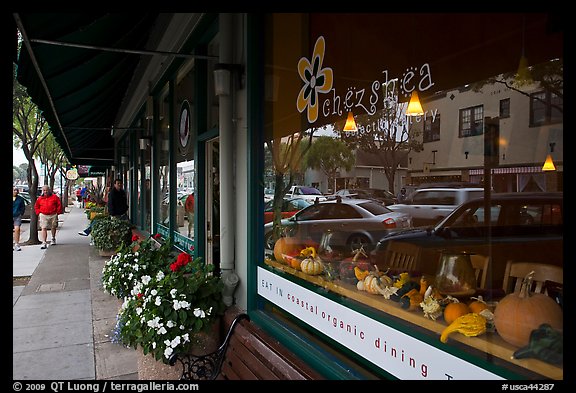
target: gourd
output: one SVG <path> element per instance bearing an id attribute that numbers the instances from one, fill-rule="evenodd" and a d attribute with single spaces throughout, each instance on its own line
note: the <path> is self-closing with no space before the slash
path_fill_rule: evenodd
<path id="1" fill-rule="evenodd" d="M 301 255 L 306 256 L 306 258 L 302 261 L 300 265 L 300 269 L 305 273 L 311 275 L 318 275 L 322 273 L 324 269 L 323 263 L 322 263 L 321 259 L 317 256 L 316 251 L 314 247 L 309 247 L 301 251 Z"/>
<path id="2" fill-rule="evenodd" d="M 478 296 L 477 298 L 470 298 L 474 300 L 468 304 L 468 306 L 471 312 L 479 314 L 482 311 L 489 308 L 486 302 L 484 301 L 482 296 Z"/>
<path id="3" fill-rule="evenodd" d="M 486 319 L 480 315 L 475 313 L 468 313 L 457 318 L 448 326 L 442 331 L 440 339 L 442 343 L 446 343 L 450 334 L 454 332 L 458 332 L 463 334 L 468 337 L 477 336 L 486 332 Z M 464 304 L 462 303 L 450 303 L 453 304 Z"/>
<path id="4" fill-rule="evenodd" d="M 444 318 L 445 322 L 449 325 L 453 323 L 456 319 L 471 312 L 468 306 L 464 303 L 463 303 L 457 301 L 449 303 L 445 306 L 444 313 Z"/>
<path id="5" fill-rule="evenodd" d="M 370 273 L 362 280 L 358 281 L 357 289 L 365 291 L 372 294 L 381 294 L 384 288 L 392 284 L 392 280 L 390 277 L 383 273 L 379 271 L 377 265 L 375 265 L 376 271 Z"/>
<path id="6" fill-rule="evenodd" d="M 543 324 L 549 324 L 552 328 L 562 331 L 563 327 L 563 313 L 561 307 L 550 297 L 543 294 L 530 292 L 534 270 L 524 277 L 520 291 L 506 295 L 497 305 L 494 311 L 494 324 L 499 335 L 507 342 L 518 347 L 523 347 L 529 344 L 531 332 Z"/>
<path id="7" fill-rule="evenodd" d="M 300 268 L 304 273 L 311 275 L 318 275 L 322 273 L 324 269 L 322 261 L 318 258 L 307 258 L 301 261 Z"/>
<path id="8" fill-rule="evenodd" d="M 298 243 L 293 238 L 285 237 L 281 237 L 275 242 L 273 253 L 276 261 L 283 263 L 289 264 L 288 258 L 284 258 L 284 255 L 293 256 L 297 255 L 300 247 Z"/>

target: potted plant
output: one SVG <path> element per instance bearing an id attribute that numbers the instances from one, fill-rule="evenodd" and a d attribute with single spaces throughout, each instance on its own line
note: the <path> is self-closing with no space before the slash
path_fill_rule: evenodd
<path id="1" fill-rule="evenodd" d="M 121 246 L 117 253 L 108 260 L 105 264 L 102 271 L 102 285 L 105 292 L 120 299 L 123 299 L 128 296 L 133 288 L 141 279 L 145 275 L 153 275 L 158 271 L 167 269 L 172 247 L 171 242 L 167 241 L 162 244 L 159 243 L 152 237 L 139 241 L 138 235 L 132 235 L 132 244 L 125 244 Z"/>
<path id="2" fill-rule="evenodd" d="M 92 228 L 91 235 L 93 239 L 94 246 L 99 250 L 100 255 L 106 256 L 110 256 L 116 253 L 119 248 L 124 244 L 130 244 L 132 235 L 132 226 L 130 222 L 108 216 L 105 216 L 98 219 L 93 223 Z"/>
<path id="3" fill-rule="evenodd" d="M 219 342 L 219 337 L 211 337 L 218 334 L 210 331 L 223 314 L 226 307 L 222 298 L 223 283 L 219 277 L 213 275 L 213 265 L 203 263 L 200 258 L 194 259 L 186 253 L 182 251 L 166 270 L 159 270 L 155 274 L 142 276 L 132 290 L 130 296 L 126 298 L 119 312 L 114 336 L 115 340 L 127 346 L 141 349 L 144 355 L 151 354 L 155 360 L 168 364 L 169 357 L 174 353 L 188 353 L 207 344 L 202 340 Z M 216 349 L 204 347 L 205 353 Z"/>

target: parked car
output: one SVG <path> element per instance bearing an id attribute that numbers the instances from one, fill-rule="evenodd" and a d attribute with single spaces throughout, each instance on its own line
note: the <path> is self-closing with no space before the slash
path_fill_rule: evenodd
<path id="1" fill-rule="evenodd" d="M 281 212 L 281 218 L 287 218 L 291 217 L 299 211 L 311 204 L 311 202 L 301 198 L 294 198 L 290 199 L 285 199 L 282 201 Z M 273 221 L 274 214 L 273 207 L 273 199 L 265 203 L 264 216 L 264 223 L 267 223 Z"/>
<path id="2" fill-rule="evenodd" d="M 28 192 L 19 192 L 19 194 L 25 201 L 25 209 L 24 213 L 22 217 L 23 220 L 29 220 L 31 219 L 31 215 L 33 211 L 33 205 L 32 207 L 30 196 Z"/>
<path id="3" fill-rule="evenodd" d="M 389 191 L 383 189 L 369 188 L 365 189 L 342 189 L 337 191 L 335 195 L 348 198 L 369 199 L 382 203 L 386 205 L 391 205 L 397 203 L 397 197 Z"/>
<path id="4" fill-rule="evenodd" d="M 553 193 L 496 193 L 491 195 L 489 203 L 490 213 L 486 215 L 484 198 L 476 198 L 461 205 L 434 227 L 424 228 L 416 228 L 387 235 L 380 240 L 371 254 L 372 261 L 380 266 L 385 267 L 387 250 L 391 248 L 394 242 L 414 244 L 420 247 L 418 270 L 427 275 L 435 275 L 439 258 L 442 252 L 466 252 L 490 256 L 488 275 L 492 290 L 502 289 L 502 282 L 507 261 L 540 262 L 563 266 L 563 193 Z"/>
<path id="5" fill-rule="evenodd" d="M 403 212 L 409 214 L 412 218 L 414 226 L 419 226 L 432 225 L 436 224 L 450 213 L 457 207 L 463 203 L 474 198 L 481 197 L 484 193 L 484 189 L 476 187 L 471 188 L 467 187 L 452 187 L 448 188 L 435 187 L 429 188 L 415 189 L 405 203 L 392 204 L 388 206 L 391 210 Z"/>
<path id="6" fill-rule="evenodd" d="M 290 188 L 289 192 L 285 194 L 285 199 L 295 198 L 297 197 L 305 199 L 311 202 L 315 202 L 316 200 L 321 201 L 325 201 L 327 198 L 317 189 L 313 187 L 295 185 Z"/>
<path id="7" fill-rule="evenodd" d="M 359 249 L 362 245 L 367 252 L 374 246 L 375 242 L 385 235 L 402 228 L 411 228 L 411 218 L 406 214 L 398 212 L 393 212 L 381 204 L 371 200 L 357 199 L 337 199 L 312 204 L 287 219 L 283 219 L 281 222 L 288 236 L 294 236 L 304 241 L 319 244 L 324 233 L 331 231 L 332 235 L 330 244 L 332 248 L 339 249 L 343 252 L 348 252 Z M 264 225 L 265 245 L 269 250 L 273 250 L 274 244 L 272 237 L 273 222 Z"/>

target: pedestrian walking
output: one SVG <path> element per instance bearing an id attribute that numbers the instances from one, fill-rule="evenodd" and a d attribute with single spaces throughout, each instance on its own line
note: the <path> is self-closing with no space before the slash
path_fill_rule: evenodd
<path id="1" fill-rule="evenodd" d="M 185 201 L 185 211 L 187 216 L 188 224 L 188 233 L 187 235 L 190 239 L 191 235 L 191 231 L 193 227 L 194 223 L 194 193 L 190 193 L 192 194 L 189 194 Z"/>
<path id="2" fill-rule="evenodd" d="M 107 204 L 108 210 L 109 215 L 113 218 L 123 219 L 128 220 L 128 214 L 127 216 L 128 207 L 127 196 L 126 192 L 123 188 L 123 183 L 121 179 L 116 179 L 113 186 L 110 191 L 108 195 L 108 200 Z"/>
<path id="3" fill-rule="evenodd" d="M 48 229 L 51 229 L 52 238 L 51 245 L 56 245 L 56 230 L 58 226 L 58 215 L 62 210 L 62 206 L 60 198 L 56 194 L 55 195 L 47 184 L 42 187 L 42 194 L 37 200 L 34 207 L 35 211 L 38 216 L 42 232 L 42 240 L 43 242 L 41 248 L 44 249 L 48 248 L 47 237 Z"/>
<path id="4" fill-rule="evenodd" d="M 22 218 L 25 211 L 25 201 L 23 197 L 19 195 L 19 190 L 17 187 L 13 187 L 13 232 L 14 230 L 13 236 L 14 244 L 13 251 L 21 251 L 20 243 L 20 239 Z"/>

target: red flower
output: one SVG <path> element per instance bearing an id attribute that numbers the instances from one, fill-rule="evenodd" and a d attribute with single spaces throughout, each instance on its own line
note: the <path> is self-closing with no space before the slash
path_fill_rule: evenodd
<path id="1" fill-rule="evenodd" d="M 137 298 L 142 298 L 143 296 L 143 294 L 142 293 L 138 293 L 137 296 Z"/>
<path id="2" fill-rule="evenodd" d="M 157 233 L 158 234 L 154 234 L 153 237 L 155 240 L 161 239 L 162 238 L 161 234 Z"/>
<path id="3" fill-rule="evenodd" d="M 178 256 L 176 261 L 174 262 L 170 265 L 170 269 L 174 272 L 178 271 L 179 269 L 192 261 L 192 260 L 191 256 L 187 253 L 185 252 L 181 252 Z"/>
<path id="4" fill-rule="evenodd" d="M 133 241 L 131 242 L 135 242 L 139 240 L 139 236 L 137 235 L 133 235 L 131 240 Z"/>

